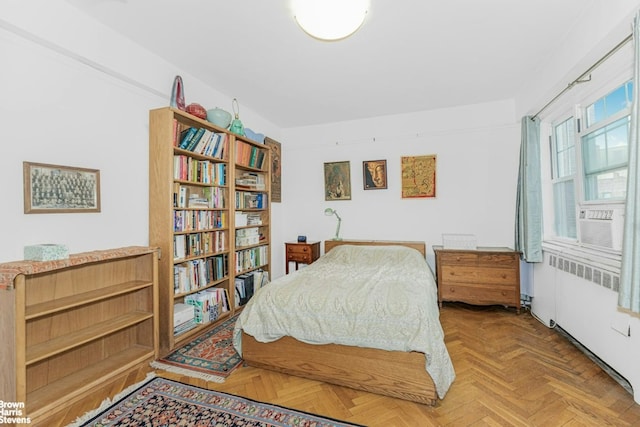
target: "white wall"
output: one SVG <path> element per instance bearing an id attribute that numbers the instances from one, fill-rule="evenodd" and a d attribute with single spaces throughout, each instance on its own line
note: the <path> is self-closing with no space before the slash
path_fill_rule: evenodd
<path id="1" fill-rule="evenodd" d="M 197 102 L 209 108 L 227 105 L 230 111 L 232 98 L 204 85 L 184 71 L 139 48 L 81 13 L 61 0 L 20 1 L 10 0 L 0 4 L 0 51 L 3 56 L 0 111 L 0 135 L 3 151 L 0 157 L 1 207 L 0 262 L 22 259 L 24 245 L 43 243 L 65 243 L 72 253 L 84 251 L 148 243 L 148 110 L 168 105 L 174 76 L 183 76 L 186 102 Z M 23 214 L 22 161 L 47 163 L 100 169 L 102 212 L 87 214 Z M 243 122 L 247 127 L 279 139 L 279 129 L 249 109 L 243 108 Z"/>
<path id="2" fill-rule="evenodd" d="M 513 246 L 514 212 L 520 136 L 519 126 L 513 114 L 514 109 L 511 100 L 396 116 L 380 117 L 334 124 L 283 130 L 283 139 L 288 142 L 283 147 L 283 200 L 287 207 L 282 213 L 285 239 L 294 240 L 298 234 L 306 234 L 310 240 L 323 240 L 333 238 L 337 219 L 324 216 L 324 208 L 331 207 L 337 210 L 342 219 L 341 237 L 355 239 L 418 240 L 425 241 L 429 247 L 442 242 L 442 233 L 469 233 L 477 235 L 479 245 Z M 427 155 L 437 155 L 436 198 L 401 199 L 401 156 Z M 350 161 L 352 197 L 349 201 L 324 201 L 324 162 Z M 388 190 L 363 190 L 362 161 L 387 159 Z"/>

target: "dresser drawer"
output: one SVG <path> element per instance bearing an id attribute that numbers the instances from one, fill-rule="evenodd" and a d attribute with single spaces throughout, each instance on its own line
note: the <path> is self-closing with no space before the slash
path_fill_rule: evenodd
<path id="1" fill-rule="evenodd" d="M 441 293 L 442 299 L 450 301 L 461 301 L 473 304 L 497 304 L 513 306 L 519 306 L 519 300 L 520 296 L 516 294 L 516 289 L 512 287 L 501 287 L 497 286 L 491 287 L 478 286 L 459 284 L 450 284 L 442 286 Z"/>
<path id="2" fill-rule="evenodd" d="M 519 257 L 515 254 L 507 254 L 489 253 L 484 254 L 479 254 L 477 260 L 479 266 L 489 266 L 494 268 L 498 268 L 502 267 L 507 268 L 514 268 L 517 262 L 519 264 Z"/>
<path id="3" fill-rule="evenodd" d="M 458 253 L 454 252 L 450 252 L 448 253 L 443 253 L 440 255 L 440 259 L 443 265 L 458 266 L 463 266 L 467 265 L 469 266 L 473 266 L 477 265 L 478 261 L 478 255 L 473 253 L 463 252 Z"/>
<path id="4" fill-rule="evenodd" d="M 441 277 L 438 278 L 438 282 L 442 284 L 455 283 L 469 283 L 481 285 L 482 284 L 491 285 L 498 284 L 511 285 L 515 286 L 518 282 L 517 271 L 516 269 L 497 268 L 495 269 L 487 267 L 461 267 L 453 265 L 443 265 L 441 269 Z"/>

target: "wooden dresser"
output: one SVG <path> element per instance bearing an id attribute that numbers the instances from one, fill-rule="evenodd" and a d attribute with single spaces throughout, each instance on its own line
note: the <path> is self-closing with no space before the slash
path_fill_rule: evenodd
<path id="1" fill-rule="evenodd" d="M 502 247 L 479 247 L 475 250 L 457 249 L 445 249 L 441 246 L 433 246 L 435 254 L 439 304 L 441 308 L 443 301 L 456 301 L 479 305 L 502 305 L 516 308 L 518 314 L 520 311 L 520 253 L 511 249 Z"/>

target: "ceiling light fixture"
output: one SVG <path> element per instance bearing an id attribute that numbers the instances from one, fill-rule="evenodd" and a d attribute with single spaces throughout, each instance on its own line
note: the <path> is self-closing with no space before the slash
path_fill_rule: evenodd
<path id="1" fill-rule="evenodd" d="M 315 38 L 327 41 L 334 41 L 343 39 L 355 33 L 363 24 L 369 8 L 369 0 L 293 0 L 293 9 L 294 17 L 297 23 L 306 33 Z"/>

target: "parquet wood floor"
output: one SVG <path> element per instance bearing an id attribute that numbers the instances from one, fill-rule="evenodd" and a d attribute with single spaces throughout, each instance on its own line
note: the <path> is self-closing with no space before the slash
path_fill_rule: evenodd
<path id="1" fill-rule="evenodd" d="M 157 374 L 191 384 L 373 427 L 474 426 L 640 426 L 640 407 L 629 393 L 556 330 L 549 329 L 535 319 L 526 311 L 519 315 L 503 307 L 477 307 L 449 303 L 442 308 L 441 317 L 447 344 L 458 377 L 444 399 L 431 407 L 250 367 L 239 368 L 222 384 L 161 372 Z M 75 407 L 74 411 L 91 409 Z M 143 373 L 138 373 L 139 380 L 144 378 Z"/>

